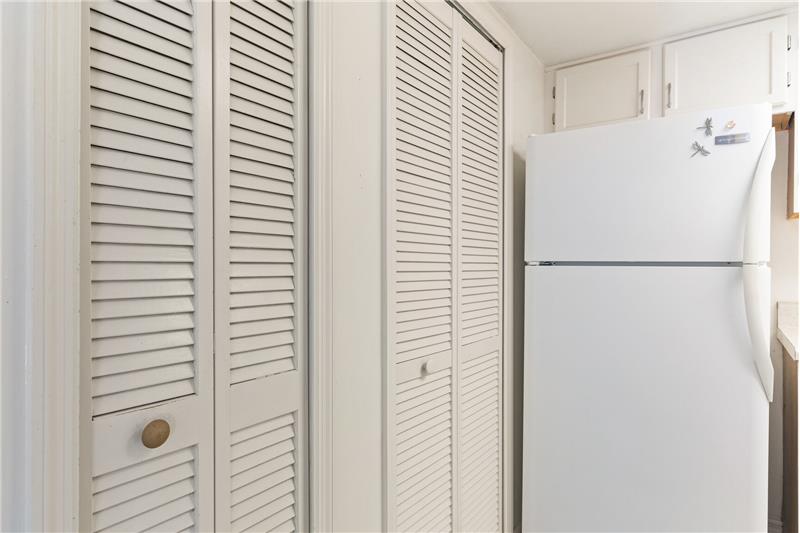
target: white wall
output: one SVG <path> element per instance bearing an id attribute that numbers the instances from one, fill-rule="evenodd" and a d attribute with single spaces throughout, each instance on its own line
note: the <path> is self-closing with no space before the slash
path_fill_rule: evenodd
<path id="1" fill-rule="evenodd" d="M 776 160 L 772 175 L 771 259 L 772 279 L 772 326 L 771 352 L 775 373 L 775 389 L 774 400 L 770 407 L 769 455 L 769 520 L 774 523 L 781 520 L 783 452 L 782 443 L 782 414 L 783 402 L 782 379 L 782 347 L 775 337 L 777 318 L 776 313 L 778 301 L 798 301 L 798 221 L 786 219 L 787 206 L 788 164 L 788 132 L 779 132 L 776 136 Z"/>
<path id="2" fill-rule="evenodd" d="M 530 134 L 547 132 L 544 111 L 544 78 L 543 65 L 535 55 L 520 42 L 510 64 L 506 67 L 510 70 L 512 125 L 513 136 L 510 140 L 513 152 L 513 188 L 507 200 L 513 203 L 513 228 L 509 228 L 513 236 L 513 262 L 514 266 L 513 293 L 514 369 L 513 373 L 514 403 L 513 423 L 514 431 L 514 527 L 519 530 L 521 523 L 522 480 L 521 472 L 522 452 L 523 360 L 524 288 L 524 244 L 525 168 L 527 139 Z"/>
<path id="3" fill-rule="evenodd" d="M 331 140 L 330 171 L 333 179 L 332 218 L 333 278 L 333 336 L 332 477 L 331 528 L 335 531 L 380 531 L 382 527 L 382 359 L 385 355 L 382 344 L 383 276 L 383 200 L 385 181 L 382 168 L 383 104 L 383 8 L 376 2 L 332 3 L 332 10 L 331 66 Z M 543 131 L 543 65 L 486 2 L 466 3 L 466 8 L 492 35 L 506 45 L 505 81 L 511 95 L 506 107 L 513 134 L 507 141 L 512 146 L 514 187 L 508 198 L 514 209 L 513 239 L 515 276 L 512 280 L 514 299 L 514 357 L 515 419 L 514 500 L 520 502 L 521 417 L 522 349 L 522 246 L 525 140 L 529 134 Z M 519 511 L 516 505 L 514 524 L 519 525 Z"/>

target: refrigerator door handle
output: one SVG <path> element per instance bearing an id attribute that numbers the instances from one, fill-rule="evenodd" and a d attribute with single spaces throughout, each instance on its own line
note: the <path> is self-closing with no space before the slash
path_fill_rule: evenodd
<path id="1" fill-rule="evenodd" d="M 767 398 L 770 403 L 773 399 L 774 368 L 771 361 L 770 352 L 769 327 L 770 301 L 770 268 L 765 265 L 743 265 L 743 278 L 746 320 L 751 341 L 753 358 Z"/>
<path id="2" fill-rule="evenodd" d="M 775 158 L 775 137 L 774 128 L 770 128 L 759 158 L 751 185 L 746 209 L 743 250 L 743 264 L 754 264 L 767 261 L 769 257 L 770 235 L 769 227 L 770 219 L 770 190 L 771 174 Z"/>

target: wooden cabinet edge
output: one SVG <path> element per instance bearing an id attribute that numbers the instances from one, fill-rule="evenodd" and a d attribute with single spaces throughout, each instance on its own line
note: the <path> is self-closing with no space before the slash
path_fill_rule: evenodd
<path id="1" fill-rule="evenodd" d="M 795 112 L 786 112 L 773 115 L 773 126 L 776 131 L 787 131 L 789 137 L 788 142 L 787 205 L 787 218 L 792 219 L 799 219 L 798 209 L 796 207 L 796 190 L 797 185 L 795 164 L 797 151 L 795 131 L 796 127 Z"/>
<path id="2" fill-rule="evenodd" d="M 787 203 L 787 214 L 790 219 L 798 219 L 798 201 L 796 188 L 798 184 L 796 164 L 798 146 L 797 148 L 796 124 L 795 115 L 793 112 L 789 121 L 788 130 L 789 139 L 788 140 L 788 172 Z"/>
<path id="3" fill-rule="evenodd" d="M 781 514 L 784 533 L 798 533 L 798 460 L 797 449 L 798 437 L 798 404 L 797 361 L 788 354 L 786 350 L 782 350 L 783 364 L 783 483 L 783 501 Z"/>

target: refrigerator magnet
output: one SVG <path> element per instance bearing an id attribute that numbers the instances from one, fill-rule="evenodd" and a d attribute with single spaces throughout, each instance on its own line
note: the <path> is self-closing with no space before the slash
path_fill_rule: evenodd
<path id="1" fill-rule="evenodd" d="M 709 151 L 702 145 L 696 140 L 691 147 L 694 151 L 690 156 L 690 158 L 695 156 L 699 154 L 703 156 L 708 156 L 711 152 Z"/>
<path id="2" fill-rule="evenodd" d="M 749 131 L 743 133 L 731 134 L 716 136 L 715 139 L 715 145 L 720 145 L 737 144 L 750 142 L 751 138 Z"/>

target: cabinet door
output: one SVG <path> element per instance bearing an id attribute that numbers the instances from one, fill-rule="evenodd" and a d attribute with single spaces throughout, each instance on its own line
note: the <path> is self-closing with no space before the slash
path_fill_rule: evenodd
<path id="1" fill-rule="evenodd" d="M 562 69 L 556 72 L 555 130 L 559 130 L 597 125 L 626 120 L 649 118 L 649 102 L 650 50 L 643 50 Z"/>
<path id="2" fill-rule="evenodd" d="M 86 288 L 82 308 L 83 422 L 87 437 L 82 444 L 83 503 L 81 531 L 206 530 L 213 528 L 212 335 L 211 77 L 211 4 L 180 1 L 162 3 L 100 2 L 85 6 L 85 131 L 84 159 L 83 283 Z M 164 420 L 171 431 L 160 439 L 146 439 L 149 422 Z"/>
<path id="3" fill-rule="evenodd" d="M 664 80 L 664 99 L 665 113 L 721 107 L 743 104 L 767 102 L 777 105 L 787 102 L 787 18 L 783 16 L 667 44 L 664 48 L 665 71 Z"/>

